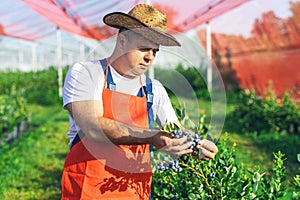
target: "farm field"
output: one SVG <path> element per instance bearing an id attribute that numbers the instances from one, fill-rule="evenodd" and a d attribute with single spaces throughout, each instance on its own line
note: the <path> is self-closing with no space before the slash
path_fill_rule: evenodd
<path id="1" fill-rule="evenodd" d="M 254 196 L 272 199 L 291 199 L 294 195 L 297 199 L 299 195 L 299 165 L 298 157 L 300 144 L 299 135 L 299 108 L 287 97 L 282 100 L 282 104 L 277 104 L 277 99 L 274 97 L 264 100 L 251 92 L 227 91 L 226 113 L 214 112 L 215 116 L 219 118 L 226 114 L 225 124 L 212 124 L 222 129 L 222 135 L 217 135 L 219 139 L 217 144 L 220 150 L 215 159 L 208 162 L 200 161 L 193 157 L 189 157 L 189 162 L 180 164 L 186 166 L 182 172 L 176 173 L 169 171 L 161 173 L 157 171 L 153 162 L 153 199 L 169 199 L 173 198 L 182 199 L 219 199 L 227 197 L 240 199 L 242 189 L 245 197 L 250 199 Z M 67 111 L 62 109 L 61 101 L 57 96 L 56 70 L 53 68 L 48 70 L 28 73 L 14 72 L 0 74 L 1 87 L 5 89 L 1 95 L 0 125 L 2 138 L 6 131 L 11 131 L 21 120 L 28 119 L 29 129 L 20 135 L 12 142 L 2 141 L 0 145 L 0 199 L 8 200 L 15 199 L 60 199 L 61 177 L 65 157 L 68 152 L 68 139 L 66 134 L 69 126 Z M 195 124 L 204 137 L 211 127 L 207 127 L 212 115 L 210 100 L 207 97 L 205 91 L 195 88 L 200 96 L 196 100 L 180 97 L 171 96 L 171 100 L 174 106 L 179 109 L 185 108 L 184 112 L 179 113 L 179 119 L 184 116 Z M 188 77 L 194 77 L 195 70 L 179 69 Z M 214 104 L 217 111 L 224 106 L 224 100 Z M 205 118 L 198 117 L 206 115 Z M 199 85 L 200 80 L 195 85 Z"/>
<path id="2" fill-rule="evenodd" d="M 21 139 L 8 146 L 3 146 L 0 153 L 1 166 L 0 170 L 1 174 L 0 194 L 0 199 L 8 200 L 15 199 L 47 199 L 51 200 L 60 198 L 60 180 L 65 156 L 68 151 L 66 133 L 68 129 L 68 120 L 67 113 L 59 106 L 49 106 L 29 105 L 30 115 L 30 129 Z M 295 137 L 285 138 L 287 141 L 279 142 L 279 138 L 263 137 L 257 137 L 254 141 L 254 138 L 246 135 L 234 134 L 222 134 L 221 139 L 228 136 L 230 143 L 236 143 L 236 159 L 248 168 L 253 168 L 257 167 L 264 171 L 271 171 L 271 166 L 273 158 L 272 151 L 276 151 L 280 150 L 289 154 L 295 152 L 295 148 L 300 145 L 299 140 Z M 288 181 L 292 181 L 292 176 L 299 172 L 299 164 L 295 160 L 296 158 L 289 157 L 286 162 Z M 273 143 L 267 146 L 272 148 L 261 147 L 264 141 L 269 143 L 277 140 L 274 147 Z M 279 137 L 278 135 L 273 137 Z"/>

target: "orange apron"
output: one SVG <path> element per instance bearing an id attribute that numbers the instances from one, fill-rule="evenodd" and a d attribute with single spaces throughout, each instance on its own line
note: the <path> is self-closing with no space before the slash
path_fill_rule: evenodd
<path id="1" fill-rule="evenodd" d="M 126 200 L 141 199 L 149 199 L 150 195 L 151 187 L 152 174 L 150 162 L 150 158 L 149 145 L 115 145 L 111 143 L 96 143 L 84 137 L 73 147 L 72 147 L 66 158 L 62 179 L 62 199 L 84 199 L 88 200 L 97 199 L 122 199 Z M 110 90 L 105 87 L 109 68 L 107 63 L 106 68 L 106 77 L 102 96 L 104 112 L 103 116 L 126 124 L 146 128 L 148 127 L 148 123 L 147 102 L 146 95 L 142 97 L 133 96 Z"/>

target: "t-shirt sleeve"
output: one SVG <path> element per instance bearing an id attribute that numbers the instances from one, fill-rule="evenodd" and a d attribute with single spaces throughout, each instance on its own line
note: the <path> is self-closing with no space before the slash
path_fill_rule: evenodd
<path id="1" fill-rule="evenodd" d="M 80 62 L 75 64 L 71 66 L 66 76 L 63 89 L 63 108 L 69 103 L 78 101 L 91 100 L 101 100 L 102 92 L 101 85 L 103 88 L 103 79 L 104 75 L 101 66 L 91 62 Z"/>
<path id="2" fill-rule="evenodd" d="M 171 122 L 176 122 L 179 120 L 178 119 L 172 105 L 169 97 L 165 89 L 161 83 L 159 81 L 155 80 L 153 81 L 152 81 L 154 97 L 153 107 L 154 115 L 155 113 L 162 124 L 163 124 Z"/>

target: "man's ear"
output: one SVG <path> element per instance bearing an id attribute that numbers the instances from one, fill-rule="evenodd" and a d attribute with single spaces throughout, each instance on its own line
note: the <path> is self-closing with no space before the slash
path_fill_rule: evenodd
<path id="1" fill-rule="evenodd" d="M 125 44 L 126 46 L 127 39 L 123 34 L 119 34 L 117 40 L 118 47 L 120 50 L 124 50 L 125 48 Z"/>

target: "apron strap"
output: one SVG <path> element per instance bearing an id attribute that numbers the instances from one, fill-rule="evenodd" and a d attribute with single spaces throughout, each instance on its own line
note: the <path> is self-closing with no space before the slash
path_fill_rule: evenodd
<path id="1" fill-rule="evenodd" d="M 146 77 L 146 86 L 142 86 L 144 87 L 140 89 L 137 95 L 137 96 L 142 97 L 143 97 L 143 91 L 144 89 L 147 101 L 148 120 L 148 122 L 149 128 L 153 129 L 152 123 L 154 122 L 154 117 L 152 108 L 153 102 L 153 98 L 154 96 L 152 90 L 152 83 L 151 79 L 147 76 Z"/>
<path id="2" fill-rule="evenodd" d="M 152 125 L 154 122 L 154 116 L 152 107 L 153 103 L 153 98 L 154 96 L 152 90 L 152 83 L 151 79 L 147 76 L 146 77 L 146 86 L 145 91 L 147 99 L 147 103 L 148 119 L 148 125 L 150 129 L 154 129 L 153 125 Z M 153 151 L 153 146 L 151 145 L 149 145 L 149 148 L 150 152 Z M 151 196 L 153 195 L 150 195 L 150 200 L 152 199 Z M 142 93 L 142 88 L 140 90 Z"/>
<path id="3" fill-rule="evenodd" d="M 110 67 L 107 67 L 107 59 L 104 59 L 100 60 L 101 65 L 104 73 L 104 75 L 106 78 L 106 85 L 108 89 L 112 90 L 116 90 L 116 85 L 113 80 L 110 70 Z M 108 72 L 106 72 L 106 69 L 108 69 Z"/>

